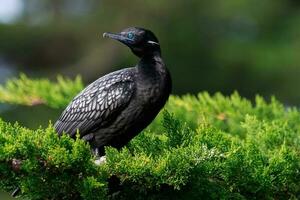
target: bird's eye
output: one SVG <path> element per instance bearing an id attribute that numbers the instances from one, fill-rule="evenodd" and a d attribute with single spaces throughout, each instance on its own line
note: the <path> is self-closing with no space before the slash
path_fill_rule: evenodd
<path id="1" fill-rule="evenodd" d="M 133 39 L 134 38 L 134 34 L 130 32 L 130 34 L 129 32 L 127 36 L 129 39 Z"/>

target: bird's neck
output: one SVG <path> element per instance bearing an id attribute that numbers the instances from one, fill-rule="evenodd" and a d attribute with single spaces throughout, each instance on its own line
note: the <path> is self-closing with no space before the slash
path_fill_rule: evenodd
<path id="1" fill-rule="evenodd" d="M 168 75 L 168 71 L 159 52 L 155 53 L 154 52 L 151 56 L 150 54 L 143 56 L 137 66 L 138 74 L 138 79 L 142 81 L 142 82 L 146 82 L 150 81 L 149 84 L 153 84 L 153 80 L 155 82 L 158 80 L 163 79 Z"/>
<path id="2" fill-rule="evenodd" d="M 151 53 L 150 53 L 142 56 L 140 62 L 139 60 L 138 68 L 143 71 L 145 70 L 147 71 L 151 70 L 150 71 L 156 70 L 161 67 L 165 67 L 164 63 L 162 59 L 160 51 L 156 51 Z"/>

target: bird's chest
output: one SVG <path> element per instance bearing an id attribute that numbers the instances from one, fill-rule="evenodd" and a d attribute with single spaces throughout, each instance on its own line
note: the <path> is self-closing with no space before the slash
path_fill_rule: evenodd
<path id="1" fill-rule="evenodd" d="M 140 102 L 142 104 L 145 106 L 149 106 L 154 105 L 161 99 L 164 92 L 164 85 L 162 79 L 159 77 L 153 77 L 150 79 L 144 79 L 137 84 L 137 98 Z"/>

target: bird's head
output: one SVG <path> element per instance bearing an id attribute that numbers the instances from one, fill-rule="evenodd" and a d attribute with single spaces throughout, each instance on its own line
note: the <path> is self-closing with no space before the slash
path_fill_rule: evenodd
<path id="1" fill-rule="evenodd" d="M 106 37 L 114 39 L 119 41 L 126 45 L 131 49 L 133 53 L 139 57 L 142 57 L 146 55 L 155 53 L 160 53 L 160 45 L 157 38 L 156 37 L 150 30 L 143 29 L 143 28 L 132 27 L 123 30 L 119 33 L 107 33 L 107 32 L 103 34 L 103 37 Z"/>

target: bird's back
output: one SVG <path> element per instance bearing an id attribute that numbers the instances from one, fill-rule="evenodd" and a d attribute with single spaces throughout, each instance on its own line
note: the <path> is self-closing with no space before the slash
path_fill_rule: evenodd
<path id="1" fill-rule="evenodd" d="M 81 137 L 82 137 L 110 123 L 128 104 L 135 90 L 134 76 L 135 72 L 134 68 L 126 68 L 106 75 L 98 79 L 89 85 L 73 99 L 56 122 L 54 126 L 56 130 L 60 135 L 64 132 L 73 137 L 75 136 L 78 130 Z"/>

